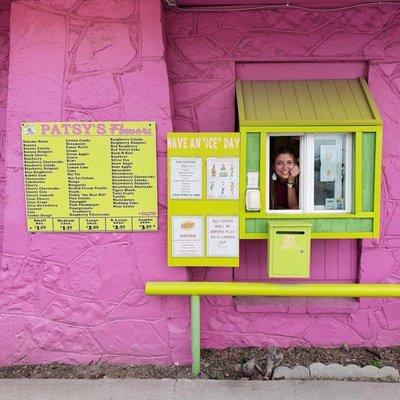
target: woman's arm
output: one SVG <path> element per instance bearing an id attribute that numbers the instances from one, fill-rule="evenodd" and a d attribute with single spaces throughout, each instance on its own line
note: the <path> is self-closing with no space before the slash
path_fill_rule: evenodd
<path id="1" fill-rule="evenodd" d="M 290 175 L 287 182 L 288 187 L 287 191 L 288 195 L 288 205 L 289 209 L 298 209 L 298 201 L 296 189 L 294 183 L 295 185 L 295 180 L 296 178 L 299 174 L 299 168 L 298 166 L 294 166 L 292 170 L 290 171 Z"/>
<path id="2" fill-rule="evenodd" d="M 288 184 L 288 205 L 289 209 L 297 209 L 298 207 L 298 201 L 297 196 L 296 189 L 294 185 L 290 188 Z"/>

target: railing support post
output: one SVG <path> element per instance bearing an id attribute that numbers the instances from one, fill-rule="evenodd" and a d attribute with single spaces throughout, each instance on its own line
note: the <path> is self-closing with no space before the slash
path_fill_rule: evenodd
<path id="1" fill-rule="evenodd" d="M 200 373 L 200 296 L 191 296 L 191 341 L 192 363 L 192 376 L 197 377 Z"/>

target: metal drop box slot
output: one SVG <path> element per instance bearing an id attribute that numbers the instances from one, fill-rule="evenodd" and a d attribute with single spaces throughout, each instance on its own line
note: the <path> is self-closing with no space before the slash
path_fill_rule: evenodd
<path id="1" fill-rule="evenodd" d="M 311 229 L 311 224 L 299 223 L 291 221 L 269 221 L 269 228 L 268 253 L 268 276 L 271 278 L 309 278 L 310 274 L 310 251 Z"/>

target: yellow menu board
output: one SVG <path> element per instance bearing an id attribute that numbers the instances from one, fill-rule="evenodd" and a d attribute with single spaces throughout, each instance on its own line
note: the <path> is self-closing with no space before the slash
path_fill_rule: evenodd
<path id="1" fill-rule="evenodd" d="M 170 132 L 167 137 L 168 173 L 168 266 L 175 267 L 239 267 L 239 188 L 240 166 L 240 134 L 232 132 L 198 132 L 194 133 L 176 132 Z"/>
<path id="2" fill-rule="evenodd" d="M 27 224 L 29 232 L 55 232 L 136 231 L 157 231 L 157 180 L 155 122 L 35 122 L 21 124 L 23 147 Z"/>

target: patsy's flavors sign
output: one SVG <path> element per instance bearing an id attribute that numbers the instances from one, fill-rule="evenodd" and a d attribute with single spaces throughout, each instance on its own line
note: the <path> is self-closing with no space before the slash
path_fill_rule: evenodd
<path id="1" fill-rule="evenodd" d="M 24 163 L 25 193 L 27 220 L 27 228 L 29 232 L 69 232 L 156 231 L 158 226 L 157 191 L 156 139 L 154 122 L 30 122 L 21 124 Z"/>
<path id="2" fill-rule="evenodd" d="M 155 125 L 155 122 L 87 122 L 45 122 L 29 123 L 23 124 L 23 134 L 27 136 L 37 135 L 42 136 L 84 136 L 107 135 L 114 136 L 121 135 L 125 136 L 144 135 L 151 135 Z"/>

